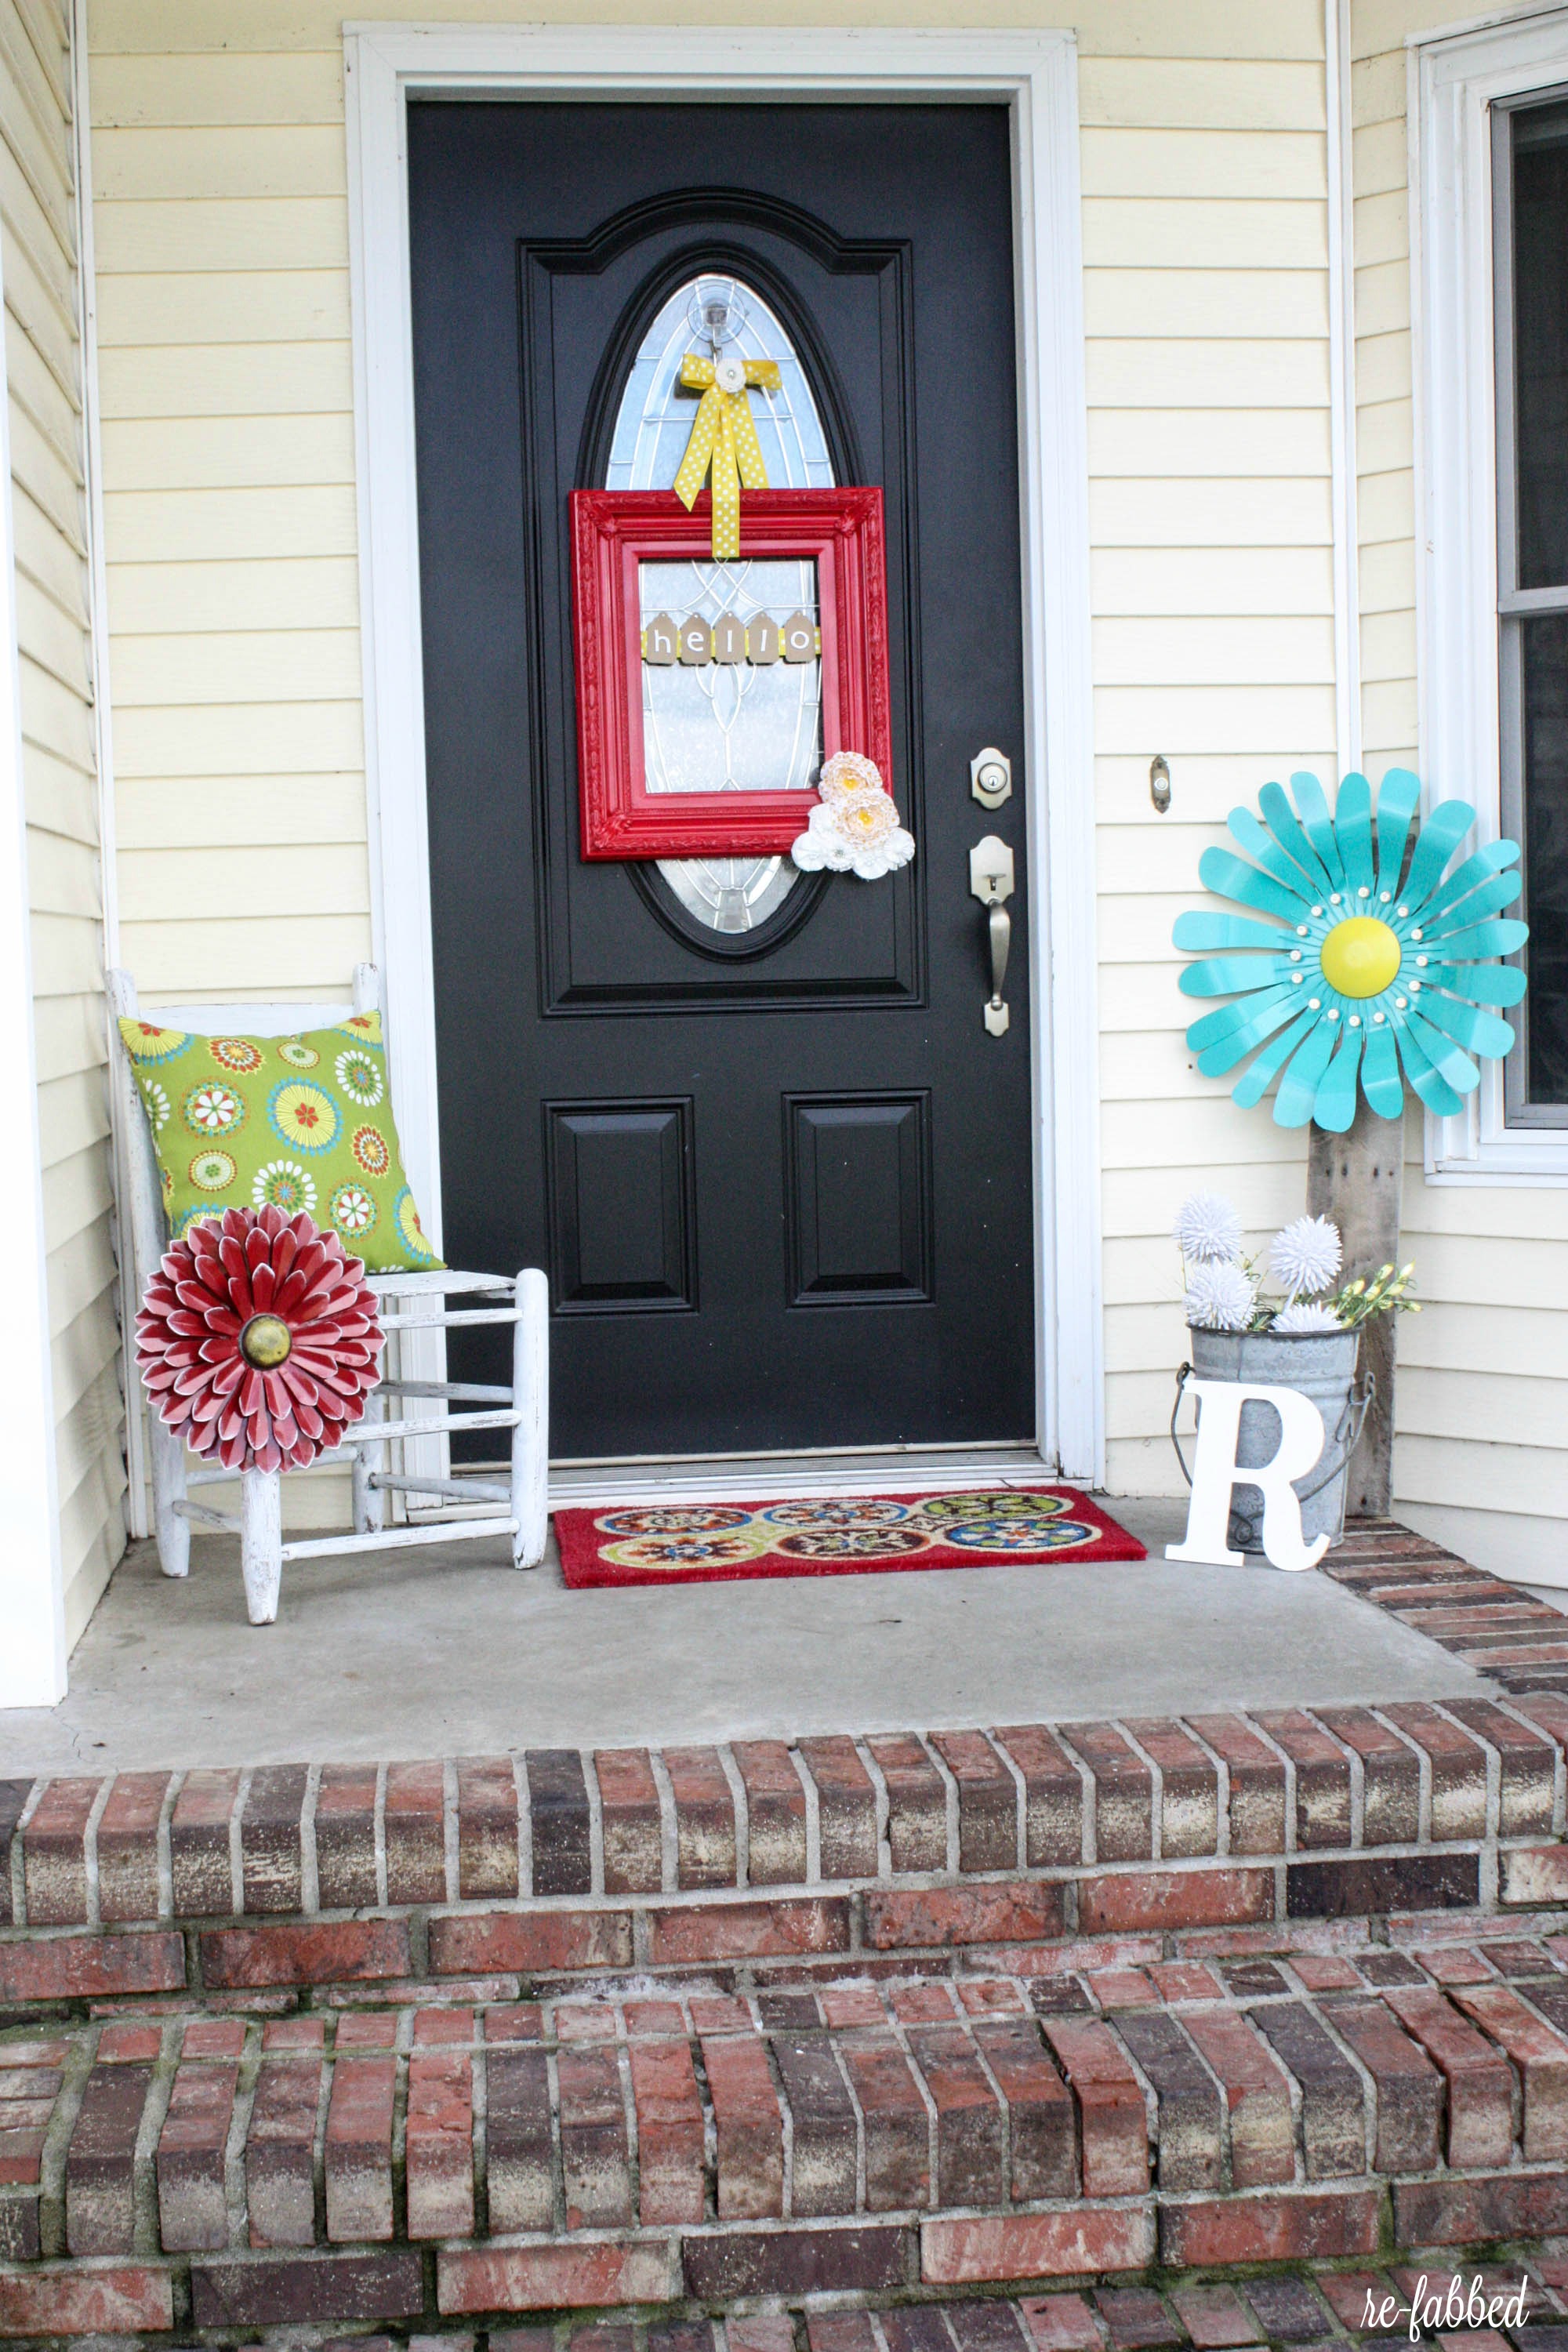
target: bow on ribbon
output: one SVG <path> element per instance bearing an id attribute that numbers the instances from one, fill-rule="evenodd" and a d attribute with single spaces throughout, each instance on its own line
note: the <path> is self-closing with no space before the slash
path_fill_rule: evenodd
<path id="1" fill-rule="evenodd" d="M 768 487 L 765 467 L 749 401 L 749 387 L 777 391 L 782 384 L 778 362 L 766 359 L 744 362 L 744 383 L 732 392 L 719 386 L 714 362 L 689 352 L 682 360 L 679 381 L 683 388 L 701 394 L 688 446 L 675 480 L 676 492 L 689 511 L 711 467 L 712 485 L 711 552 L 715 561 L 733 560 L 740 552 L 739 513 L 741 485 L 755 489 Z"/>

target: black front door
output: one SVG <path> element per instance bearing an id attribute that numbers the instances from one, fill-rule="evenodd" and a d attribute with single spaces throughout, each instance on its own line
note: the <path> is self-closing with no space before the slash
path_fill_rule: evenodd
<path id="1" fill-rule="evenodd" d="M 496 1269 L 543 1263 L 551 1272 L 552 1453 L 569 1458 L 1023 1441 L 1036 1431 L 1028 937 L 1009 124 L 994 107 L 423 103 L 410 108 L 409 145 L 425 687 L 445 1245 L 451 1263 Z M 686 428 L 643 398 L 658 352 L 695 338 L 715 284 L 758 348 L 787 344 L 790 478 L 881 487 L 887 523 L 894 796 L 918 846 L 912 865 L 875 881 L 760 864 L 591 864 L 579 856 L 568 520 L 572 489 L 668 483 L 668 436 Z M 993 833 L 1012 846 L 1016 872 L 1005 1034 L 989 1034 L 987 915 L 971 891 L 970 848 Z M 1013 796 L 992 811 L 972 796 L 971 759 L 990 744 L 1012 757 Z"/>

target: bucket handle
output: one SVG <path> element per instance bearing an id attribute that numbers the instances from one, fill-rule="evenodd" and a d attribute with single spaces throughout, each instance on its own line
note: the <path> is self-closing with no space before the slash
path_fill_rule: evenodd
<path id="1" fill-rule="evenodd" d="M 1194 1374 L 1194 1368 L 1190 1362 L 1184 1362 L 1175 1374 L 1175 1395 L 1169 1424 L 1171 1440 L 1184 1480 L 1190 1490 L 1193 1483 L 1192 1475 L 1185 1460 L 1177 1429 L 1177 1422 L 1187 1382 Z"/>
<path id="2" fill-rule="evenodd" d="M 1340 1449 L 1338 1456 L 1304 1491 L 1298 1489 L 1299 1499 L 1305 1502 L 1327 1486 L 1354 1453 L 1376 1394 L 1376 1376 L 1368 1370 L 1362 1389 L 1348 1391 L 1340 1422 L 1331 1436 L 1325 1439 L 1324 1454 L 1326 1458 Z M 1194 1374 L 1191 1362 L 1184 1362 L 1176 1372 L 1175 1395 L 1169 1424 L 1172 1443 L 1184 1480 L 1190 1489 L 1193 1483 L 1176 1426 L 1187 1382 Z"/>

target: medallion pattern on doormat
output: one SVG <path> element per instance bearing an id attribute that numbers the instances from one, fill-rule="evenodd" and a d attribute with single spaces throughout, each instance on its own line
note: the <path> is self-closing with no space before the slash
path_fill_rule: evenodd
<path id="1" fill-rule="evenodd" d="M 554 1516 L 565 1584 L 574 1588 L 1072 1561 L 1143 1559 L 1145 1548 L 1075 1488 L 1053 1487 L 805 1499 L 557 1510 Z"/>

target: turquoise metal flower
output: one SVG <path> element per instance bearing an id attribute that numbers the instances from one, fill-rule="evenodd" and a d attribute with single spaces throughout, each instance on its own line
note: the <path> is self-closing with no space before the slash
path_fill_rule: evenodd
<path id="1" fill-rule="evenodd" d="M 1183 913 L 1173 928 L 1174 945 L 1202 957 L 1181 975 L 1184 994 L 1240 999 L 1192 1023 L 1185 1034 L 1205 1076 L 1225 1075 L 1262 1046 L 1231 1090 L 1237 1104 L 1255 1105 L 1278 1077 L 1274 1118 L 1279 1125 L 1345 1131 L 1352 1123 L 1359 1087 L 1376 1114 L 1394 1120 L 1405 1108 L 1401 1073 L 1430 1112 L 1452 1116 L 1480 1080 L 1476 1056 L 1502 1057 L 1514 1046 L 1514 1030 L 1492 1010 L 1518 1003 L 1527 984 L 1521 970 L 1487 961 L 1524 946 L 1528 925 L 1499 916 L 1521 893 L 1518 845 L 1500 839 L 1445 872 L 1475 819 L 1471 805 L 1444 801 L 1418 824 L 1419 780 L 1409 770 L 1388 770 L 1375 801 L 1363 774 L 1344 777 L 1332 814 L 1315 774 L 1291 776 L 1295 803 L 1273 782 L 1258 795 L 1263 823 L 1247 807 L 1231 811 L 1228 830 L 1248 858 L 1215 846 L 1203 853 L 1199 875 L 1208 888 L 1276 919 L 1262 923 L 1226 914 Z"/>

